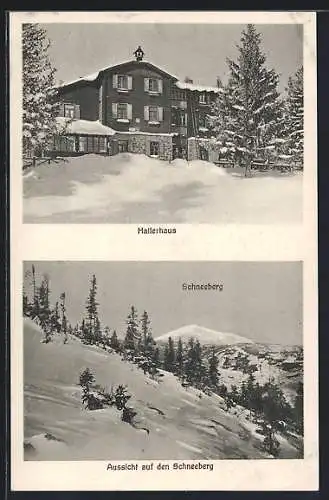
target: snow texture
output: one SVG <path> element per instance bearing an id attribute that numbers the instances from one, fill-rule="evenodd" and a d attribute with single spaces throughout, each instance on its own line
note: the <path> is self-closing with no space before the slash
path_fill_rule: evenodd
<path id="1" fill-rule="evenodd" d="M 166 341 L 170 336 L 173 340 L 177 340 L 181 337 L 183 342 L 192 337 L 196 340 L 198 340 L 203 344 L 222 345 L 226 345 L 242 343 L 253 343 L 253 341 L 247 338 L 231 333 L 225 333 L 217 331 L 196 325 L 187 325 L 182 327 L 156 338 L 156 341 Z"/>
<path id="2" fill-rule="evenodd" d="M 223 168 L 201 160 L 189 162 L 177 159 L 170 163 L 141 155 L 126 153 L 110 157 L 104 157 L 92 154 L 37 166 L 31 176 L 31 170 L 26 170 L 24 177 L 24 222 L 68 222 L 161 223 L 246 223 L 299 224 L 302 220 L 302 175 L 273 173 L 244 178 L 243 170 Z"/>
<path id="3" fill-rule="evenodd" d="M 68 118 L 60 117 L 56 118 L 57 125 L 61 128 L 65 128 L 65 132 L 69 134 L 76 134 L 83 135 L 85 134 L 103 136 L 111 136 L 117 132 L 111 128 L 104 125 L 99 121 L 92 121 L 80 119 L 76 120 L 72 120 Z"/>
<path id="4" fill-rule="evenodd" d="M 61 336 L 55 336 L 50 344 L 41 343 L 42 331 L 30 320 L 24 319 L 24 460 L 101 460 L 204 459 L 271 458 L 261 448 L 262 436 L 250 432 L 242 409 L 236 414 L 225 410 L 224 400 L 216 395 L 199 397 L 201 392 L 193 388 L 183 388 L 174 375 L 163 371 L 161 380 L 152 380 L 134 365 L 124 361 L 115 353 L 110 354 L 95 346 L 86 346 L 74 337 L 69 336 L 68 343 L 64 345 Z M 78 384 L 79 375 L 87 367 L 92 370 L 98 383 L 108 389 L 113 385 L 125 384 L 132 397 L 129 403 L 137 413 L 134 427 L 123 422 L 119 411 L 112 407 L 93 411 L 86 410 L 81 403 L 81 388 Z M 283 437 L 279 458 L 298 458 L 298 450 Z"/>

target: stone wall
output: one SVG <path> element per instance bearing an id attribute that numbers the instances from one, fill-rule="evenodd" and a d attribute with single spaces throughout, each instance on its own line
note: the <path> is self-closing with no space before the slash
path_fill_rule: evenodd
<path id="1" fill-rule="evenodd" d="M 192 161 L 194 160 L 201 159 L 200 149 L 202 148 L 207 152 L 207 161 L 214 162 L 218 160 L 218 152 L 214 149 L 210 147 L 209 139 L 199 138 L 197 139 L 193 137 L 188 139 L 188 161 Z"/>
<path id="2" fill-rule="evenodd" d="M 150 143 L 153 141 L 159 143 L 159 159 L 170 161 L 173 159 L 173 155 L 172 136 L 159 135 L 135 134 L 116 134 L 118 140 L 128 140 L 128 152 L 137 154 L 141 154 L 150 155 Z"/>

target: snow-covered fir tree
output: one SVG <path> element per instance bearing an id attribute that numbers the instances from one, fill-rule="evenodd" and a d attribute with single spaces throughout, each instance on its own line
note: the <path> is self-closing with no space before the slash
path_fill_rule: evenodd
<path id="1" fill-rule="evenodd" d="M 29 156 L 40 155 L 46 148 L 53 135 L 56 130 L 56 118 L 59 109 L 58 94 L 54 86 L 54 75 L 56 70 L 52 66 L 49 57 L 48 51 L 50 43 L 45 30 L 38 23 L 23 24 L 22 35 L 23 77 L 23 154 Z"/>
<path id="2" fill-rule="evenodd" d="M 258 157 L 267 158 L 273 149 L 273 140 L 279 136 L 282 125 L 282 104 L 278 90 L 278 76 L 273 69 L 268 69 L 265 64 L 267 59 L 261 49 L 261 38 L 254 25 L 249 24 L 242 33 L 237 61 L 227 60 L 229 68 L 229 77 L 227 85 L 223 87 L 209 117 L 209 124 L 216 139 L 216 143 L 221 153 L 232 157 L 235 162 L 245 167 L 246 174 L 250 169 L 251 163 Z"/>
<path id="3" fill-rule="evenodd" d="M 131 306 L 131 310 L 128 316 L 127 321 L 127 326 L 126 335 L 124 341 L 124 348 L 130 350 L 134 350 L 135 348 L 135 340 L 137 343 L 141 336 L 140 337 L 138 318 L 138 314 L 136 308 L 133 306 Z"/>
<path id="4" fill-rule="evenodd" d="M 168 337 L 168 342 L 165 348 L 164 359 L 164 369 L 168 371 L 174 371 L 175 363 L 175 350 L 173 341 L 171 337 Z"/>
<path id="5" fill-rule="evenodd" d="M 97 276 L 93 275 L 90 281 L 90 288 L 87 300 L 86 307 L 87 318 L 84 324 L 83 338 L 86 343 L 93 343 L 97 340 L 99 340 L 99 336 L 100 326 L 98 315 L 98 303 L 96 299 L 97 297 L 97 284 L 96 277 Z"/>
<path id="6" fill-rule="evenodd" d="M 284 123 L 285 131 L 285 137 L 286 141 L 285 145 L 286 153 L 291 156 L 291 160 L 303 166 L 303 154 L 304 132 L 304 111 L 303 80 L 303 67 L 300 67 L 297 71 L 294 76 L 290 77 L 288 81 L 287 94 L 285 109 Z"/>
<path id="7" fill-rule="evenodd" d="M 212 347 L 211 355 L 209 361 L 208 377 L 208 381 L 210 385 L 212 388 L 216 388 L 218 384 L 219 380 L 218 369 L 219 361 L 216 355 L 215 349 L 213 348 Z"/>

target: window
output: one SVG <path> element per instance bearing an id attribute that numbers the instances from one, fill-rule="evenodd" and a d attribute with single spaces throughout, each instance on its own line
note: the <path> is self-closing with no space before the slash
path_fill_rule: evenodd
<path id="1" fill-rule="evenodd" d="M 158 124 L 163 121 L 163 108 L 158 106 L 145 106 L 144 109 L 144 117 L 145 121 L 147 121 L 151 124 Z"/>
<path id="2" fill-rule="evenodd" d="M 199 96 L 199 103 L 203 104 L 207 104 L 207 96 L 205 92 L 202 92 Z"/>
<path id="3" fill-rule="evenodd" d="M 118 75 L 118 89 L 127 89 L 128 91 L 128 79 L 127 75 Z"/>
<path id="4" fill-rule="evenodd" d="M 159 142 L 153 141 L 151 141 L 150 144 L 150 155 L 153 156 L 159 156 Z"/>
<path id="5" fill-rule="evenodd" d="M 127 104 L 121 103 L 119 103 L 117 109 L 117 118 L 120 119 L 127 119 Z"/>
<path id="6" fill-rule="evenodd" d="M 154 121 L 152 122 L 158 121 L 158 107 L 154 106 L 149 106 L 149 121 Z"/>
<path id="7" fill-rule="evenodd" d="M 127 103 L 112 103 L 112 116 L 118 120 L 116 121 L 130 122 L 128 121 L 132 119 L 132 105 Z"/>
<path id="8" fill-rule="evenodd" d="M 184 112 L 180 112 L 179 115 L 179 122 L 178 122 L 180 126 L 186 126 L 187 124 L 187 114 Z"/>
<path id="9" fill-rule="evenodd" d="M 162 81 L 161 79 L 151 78 L 144 78 L 144 88 L 145 92 L 147 92 L 157 94 L 161 94 L 163 90 L 163 86 Z"/>
<path id="10" fill-rule="evenodd" d="M 118 89 L 118 91 L 122 90 L 123 91 L 131 90 L 132 88 L 132 77 L 128 75 L 122 75 L 114 74 L 112 78 L 113 89 L 114 88 Z"/>
<path id="11" fill-rule="evenodd" d="M 75 117 L 75 106 L 72 104 L 64 104 L 64 117 L 73 118 Z"/>
<path id="12" fill-rule="evenodd" d="M 75 138 L 72 136 L 56 136 L 54 139 L 54 148 L 56 151 L 65 152 L 74 152 L 75 150 Z"/>
<path id="13" fill-rule="evenodd" d="M 158 92 L 159 90 L 158 80 L 156 79 L 151 79 L 153 78 L 149 79 L 149 91 L 152 92 Z"/>

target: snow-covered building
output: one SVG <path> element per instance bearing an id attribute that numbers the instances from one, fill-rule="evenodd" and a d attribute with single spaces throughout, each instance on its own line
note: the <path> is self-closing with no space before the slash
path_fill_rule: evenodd
<path id="1" fill-rule="evenodd" d="M 112 155 L 121 152 L 141 153 L 167 160 L 177 157 L 209 159 L 207 150 L 202 145 L 209 135 L 206 124 L 206 116 L 209 112 L 211 104 L 216 98 L 221 89 L 217 87 L 195 85 L 189 78 L 182 82 L 175 76 L 143 59 L 144 51 L 139 47 L 134 53 L 135 59 L 106 67 L 93 74 L 63 84 L 58 87 L 61 103 L 59 120 L 64 127 L 66 119 L 67 126 L 58 137 L 54 138 L 53 151 L 62 154 L 107 153 Z"/>

